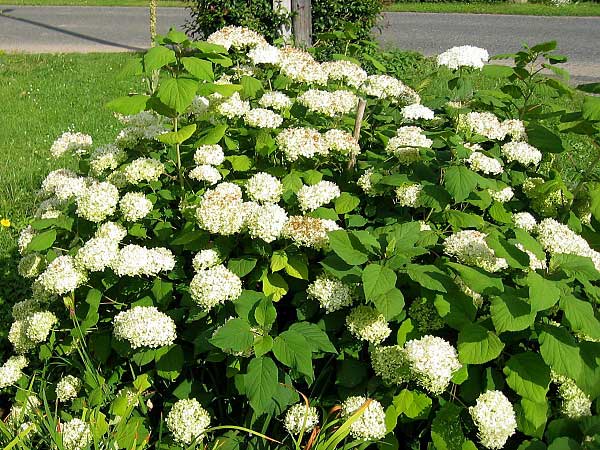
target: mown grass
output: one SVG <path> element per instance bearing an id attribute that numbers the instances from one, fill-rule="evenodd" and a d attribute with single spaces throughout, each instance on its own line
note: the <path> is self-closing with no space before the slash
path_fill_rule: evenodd
<path id="1" fill-rule="evenodd" d="M 561 6 L 559 7 L 548 4 L 536 3 L 526 3 L 522 4 L 505 2 L 493 3 L 472 3 L 454 2 L 450 3 L 442 2 L 429 3 L 413 2 L 407 3 L 396 3 L 386 7 L 386 11 L 403 12 L 448 13 L 491 14 L 522 15 L 551 16 L 600 16 L 600 3 L 585 2 Z"/>

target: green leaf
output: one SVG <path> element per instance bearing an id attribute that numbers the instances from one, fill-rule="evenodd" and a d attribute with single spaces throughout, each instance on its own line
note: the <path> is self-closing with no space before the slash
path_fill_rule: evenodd
<path id="1" fill-rule="evenodd" d="M 198 87 L 198 82 L 188 78 L 169 78 L 163 81 L 162 81 L 158 89 L 158 97 L 162 102 L 179 113 L 183 113 L 191 104 L 196 94 Z"/>
<path id="2" fill-rule="evenodd" d="M 585 96 L 584 101 L 582 107 L 582 113 L 584 118 L 588 120 L 596 121 L 600 121 L 600 98 L 592 96 Z"/>
<path id="3" fill-rule="evenodd" d="M 289 287 L 287 283 L 284 278 L 280 275 L 276 273 L 271 273 L 273 274 L 268 274 L 262 278 L 262 283 L 263 293 L 274 301 L 279 301 L 287 292 Z"/>
<path id="4" fill-rule="evenodd" d="M 157 277 L 154 281 L 153 285 L 151 290 L 157 303 L 160 305 L 168 305 L 172 299 L 173 295 L 173 283 L 171 282 L 165 281 Z"/>
<path id="5" fill-rule="evenodd" d="M 511 294 L 506 293 L 501 296 L 494 297 L 491 302 L 490 310 L 495 329 L 499 333 L 507 331 L 518 331 L 523 330 L 533 325 L 536 314 L 532 311 L 529 303 L 523 299 Z"/>
<path id="6" fill-rule="evenodd" d="M 435 266 L 431 265 L 409 264 L 407 267 L 407 273 L 411 279 L 427 289 L 445 293 L 447 292 L 445 285 L 446 286 L 452 285 L 452 281 L 448 275 Z"/>
<path id="7" fill-rule="evenodd" d="M 466 439 L 463 432 L 460 419 L 460 414 L 463 409 L 453 403 L 448 402 L 439 409 L 431 425 L 431 436 L 433 444 L 437 450 L 463 450 L 462 446 Z"/>
<path id="8" fill-rule="evenodd" d="M 237 258 L 233 258 L 228 261 L 228 269 L 240 277 L 243 277 L 247 275 L 253 270 L 257 263 L 257 259 L 250 257 L 246 256 L 246 257 Z"/>
<path id="9" fill-rule="evenodd" d="M 576 341 L 564 328 L 560 328 L 548 325 L 543 327 L 539 335 L 540 348 L 540 352 L 547 365 L 557 373 L 568 377 L 575 380 L 579 380 L 583 371 L 583 362 L 580 356 L 580 351 Z"/>
<path id="10" fill-rule="evenodd" d="M 184 57 L 180 59 L 186 70 L 196 78 L 203 81 L 214 81 L 214 74 L 212 64 L 210 61 L 203 60 L 195 57 Z"/>
<path id="11" fill-rule="evenodd" d="M 409 389 L 403 389 L 398 395 L 394 397 L 393 402 L 397 412 L 400 414 L 404 414 L 411 419 L 421 418 L 426 416 L 431 408 L 432 402 L 431 398 L 421 392 L 408 390 Z"/>
<path id="12" fill-rule="evenodd" d="M 529 296 L 532 312 L 542 311 L 553 307 L 559 299 L 561 291 L 556 282 L 551 281 L 544 278 L 540 275 L 534 272 L 529 272 L 526 278 L 527 285 L 529 286 Z"/>
<path id="13" fill-rule="evenodd" d="M 563 270 L 567 275 L 583 281 L 594 281 L 600 279 L 600 272 L 597 271 L 591 258 L 572 254 L 556 253 L 551 256 L 550 267 Z"/>
<path id="14" fill-rule="evenodd" d="M 171 43 L 180 44 L 188 40 L 188 38 L 186 34 L 180 31 L 174 29 L 170 29 L 168 33 L 164 36 L 165 40 L 167 40 L 171 42 Z"/>
<path id="15" fill-rule="evenodd" d="M 477 324 L 471 324 L 464 327 L 460 332 L 458 338 L 458 348 L 459 360 L 464 364 L 483 364 L 496 358 L 499 356 L 504 347 L 504 343 L 493 333 L 482 326 Z"/>
<path id="16" fill-rule="evenodd" d="M 477 186 L 480 177 L 476 173 L 464 166 L 451 166 L 445 171 L 444 184 L 449 193 L 452 195 L 457 202 L 462 202 L 468 197 L 470 193 L 474 191 Z"/>
<path id="17" fill-rule="evenodd" d="M 45 250 L 51 247 L 54 243 L 56 239 L 57 235 L 56 230 L 49 230 L 38 234 L 33 237 L 27 246 L 27 250 L 37 252 Z"/>
<path id="18" fill-rule="evenodd" d="M 342 192 L 340 196 L 336 198 L 334 203 L 336 214 L 345 214 L 354 210 L 360 203 L 360 198 L 346 192 Z"/>
<path id="19" fill-rule="evenodd" d="M 254 316 L 258 324 L 265 328 L 269 328 L 274 322 L 276 318 L 277 314 L 276 308 L 274 306 L 272 300 L 264 297 L 257 305 L 254 312 Z"/>
<path id="20" fill-rule="evenodd" d="M 506 78 L 512 75 L 513 71 L 512 67 L 491 64 L 487 64 L 482 68 L 481 73 L 484 75 L 493 78 Z"/>
<path id="21" fill-rule="evenodd" d="M 386 293 L 395 288 L 397 277 L 393 270 L 378 264 L 369 264 L 363 271 L 362 276 L 364 295 L 367 300 L 371 300 Z"/>
<path id="22" fill-rule="evenodd" d="M 386 320 L 390 320 L 399 315 L 403 311 L 405 303 L 403 294 L 399 289 L 394 288 L 371 299 L 377 310 L 385 316 Z"/>
<path id="23" fill-rule="evenodd" d="M 156 364 L 156 369 L 159 376 L 165 379 L 173 381 L 180 375 L 184 362 L 184 354 L 180 345 L 172 345 L 167 347 L 163 347 L 156 350 L 156 354 L 155 358 Z"/>
<path id="24" fill-rule="evenodd" d="M 274 272 L 280 271 L 286 267 L 288 258 L 286 253 L 282 250 L 278 250 L 273 253 L 271 257 L 270 266 L 271 271 Z"/>
<path id="25" fill-rule="evenodd" d="M 548 391 L 550 380 L 550 369 L 539 354 L 531 352 L 527 352 L 514 355 L 509 359 L 503 371 L 506 376 L 507 384 L 518 394 L 522 397 L 534 402 L 542 403 L 546 401 L 546 394 Z"/>
<path id="26" fill-rule="evenodd" d="M 594 309 L 590 303 L 576 298 L 572 294 L 561 297 L 560 304 L 561 309 L 565 312 L 565 316 L 569 322 L 572 330 L 583 333 L 590 338 L 596 340 L 600 339 L 600 323 L 596 317 Z"/>
<path id="27" fill-rule="evenodd" d="M 520 403 L 520 408 L 517 408 L 517 419 L 518 429 L 525 434 L 533 437 L 542 438 L 543 436 L 548 414 L 549 405 L 545 399 L 539 402 L 535 402 L 527 398 L 523 398 Z"/>
<path id="28" fill-rule="evenodd" d="M 515 244 L 510 243 L 505 239 L 499 236 L 490 236 L 485 240 L 494 251 L 496 257 L 505 259 L 510 267 L 520 269 L 524 269 L 529 267 L 529 256 L 523 251 L 517 248 Z"/>
<path id="29" fill-rule="evenodd" d="M 490 274 L 482 269 L 469 267 L 461 264 L 450 262 L 445 263 L 454 270 L 459 275 L 466 285 L 476 292 L 485 295 L 498 295 L 504 291 L 504 286 L 501 278 Z"/>
<path id="30" fill-rule="evenodd" d="M 242 87 L 242 91 L 245 98 L 256 98 L 260 92 L 264 91 L 263 85 L 261 81 L 253 77 L 247 76 L 242 76 L 240 83 Z"/>
<path id="31" fill-rule="evenodd" d="M 307 322 L 296 322 L 290 326 L 289 330 L 294 331 L 302 335 L 308 342 L 313 352 L 319 352 L 319 351 L 331 353 L 337 353 L 337 351 L 329 339 L 328 335 L 317 325 Z"/>
<path id="32" fill-rule="evenodd" d="M 273 353 L 278 360 L 285 365 L 305 375 L 311 380 L 313 377 L 313 372 L 311 348 L 304 336 L 296 331 L 288 330 L 276 337 L 273 344 Z"/>
<path id="33" fill-rule="evenodd" d="M 361 265 L 368 261 L 368 257 L 364 248 L 358 239 L 352 236 L 347 232 L 343 230 L 336 230 L 328 233 L 330 247 L 342 260 L 351 265 Z"/>
<path id="34" fill-rule="evenodd" d="M 278 370 L 272 359 L 268 357 L 258 357 L 251 360 L 248 366 L 247 372 L 244 376 L 244 384 L 246 394 L 255 413 L 259 415 L 270 410 L 272 406 L 273 398 L 276 392 L 278 384 Z"/>
<path id="35" fill-rule="evenodd" d="M 149 96 L 143 95 L 133 95 L 131 96 L 126 96 L 117 98 L 105 104 L 105 106 L 112 111 L 125 115 L 132 115 L 137 114 L 145 110 L 146 106 Z"/>
<path id="36" fill-rule="evenodd" d="M 287 262 L 284 268 L 286 273 L 292 277 L 304 280 L 308 280 L 309 275 L 309 271 L 308 266 L 304 258 L 299 256 L 290 256 L 287 258 Z"/>
<path id="37" fill-rule="evenodd" d="M 233 170 L 237 172 L 245 172 L 249 170 L 253 167 L 253 161 L 248 156 L 244 155 L 233 155 L 228 157 L 227 155 L 226 160 L 230 162 Z"/>
<path id="38" fill-rule="evenodd" d="M 209 341 L 210 343 L 226 352 L 244 352 L 252 347 L 254 339 L 254 334 L 252 333 L 250 324 L 244 320 L 239 318 L 234 318 L 225 322 L 225 324 L 218 328 L 212 337 Z"/>
<path id="39" fill-rule="evenodd" d="M 453 210 L 449 210 L 444 212 L 447 221 L 452 225 L 454 229 L 460 230 L 466 228 L 474 228 L 479 229 L 483 228 L 485 222 L 481 216 L 460 211 Z"/>
<path id="40" fill-rule="evenodd" d="M 196 129 L 196 124 L 190 124 L 178 130 L 179 131 L 168 132 L 160 134 L 156 137 L 159 141 L 164 143 L 168 145 L 174 145 L 183 143 L 193 135 Z"/>
<path id="41" fill-rule="evenodd" d="M 174 51 L 163 46 L 157 46 L 150 49 L 143 57 L 144 65 L 146 73 L 150 73 L 155 70 L 157 70 L 170 63 L 176 62 L 176 57 Z"/>
<path id="42" fill-rule="evenodd" d="M 228 128 L 227 124 L 219 124 L 210 128 L 203 133 L 202 132 L 199 140 L 195 142 L 195 146 L 207 145 L 211 145 L 218 144 L 221 140 L 225 134 Z"/>
<path id="43" fill-rule="evenodd" d="M 565 150 L 560 136 L 554 133 L 549 129 L 536 123 L 528 125 L 527 130 L 528 142 L 533 146 L 544 152 L 555 153 L 561 153 Z"/>
<path id="44" fill-rule="evenodd" d="M 549 41 L 535 45 L 531 47 L 530 52 L 533 53 L 542 53 L 549 52 L 557 48 L 557 42 L 554 40 L 550 41 Z"/>
<path id="45" fill-rule="evenodd" d="M 254 346 L 253 346 L 256 358 L 262 356 L 268 353 L 272 350 L 273 344 L 273 338 L 267 334 L 263 336 L 256 336 L 254 342 Z"/>

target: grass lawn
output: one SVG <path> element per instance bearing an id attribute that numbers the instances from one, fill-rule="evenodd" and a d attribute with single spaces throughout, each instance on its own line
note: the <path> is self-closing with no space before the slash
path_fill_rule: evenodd
<path id="1" fill-rule="evenodd" d="M 412 3 L 397 3 L 386 7 L 386 11 L 407 12 L 445 13 L 499 14 L 520 15 L 557 16 L 600 16 L 600 3 L 595 3 L 587 2 L 556 7 L 548 4 L 534 3 L 519 4 L 513 3 L 429 3 L 410 2 Z"/>

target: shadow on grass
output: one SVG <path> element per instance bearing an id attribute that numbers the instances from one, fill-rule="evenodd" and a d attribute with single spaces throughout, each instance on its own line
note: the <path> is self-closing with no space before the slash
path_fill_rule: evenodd
<path id="1" fill-rule="evenodd" d="M 12 323 L 12 306 L 17 302 L 27 298 L 30 287 L 30 282 L 19 275 L 17 269 L 20 256 L 15 248 L 13 251 L 0 253 L 0 362 L 3 362 L 12 352 L 11 346 L 7 339 L 8 332 Z"/>

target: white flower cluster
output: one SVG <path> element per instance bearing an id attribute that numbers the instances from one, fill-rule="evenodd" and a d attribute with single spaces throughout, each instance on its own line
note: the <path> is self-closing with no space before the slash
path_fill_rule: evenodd
<path id="1" fill-rule="evenodd" d="M 12 325 L 9 332 L 8 338 L 17 353 L 24 353 L 36 347 L 36 345 L 47 340 L 48 335 L 53 327 L 58 321 L 57 317 L 50 311 L 37 311 L 25 317 L 15 320 Z"/>
<path id="2" fill-rule="evenodd" d="M 513 140 L 518 141 L 522 140 L 527 137 L 524 125 L 522 121 L 515 119 L 511 119 L 501 122 L 493 113 L 487 112 L 471 112 L 459 115 L 457 130 L 464 130 L 468 132 L 481 135 L 491 140 L 503 140 L 509 135 Z"/>
<path id="3" fill-rule="evenodd" d="M 419 147 L 431 148 L 433 141 L 425 136 L 422 129 L 420 127 L 412 126 L 404 126 L 397 129 L 396 136 L 389 139 L 386 149 L 387 153 L 395 155 L 401 164 L 408 164 L 420 160 Z"/>
<path id="4" fill-rule="evenodd" d="M 285 210 L 281 207 L 272 203 L 268 203 L 261 205 L 257 203 L 252 202 L 244 204 L 246 209 L 245 214 L 246 218 L 245 222 L 249 235 L 253 238 L 259 238 L 269 243 L 280 237 L 287 221 L 288 216 Z"/>
<path id="5" fill-rule="evenodd" d="M 371 177 L 374 172 L 373 168 L 369 168 L 357 179 L 357 185 L 362 189 L 364 193 L 370 196 L 374 195 L 372 184 Z"/>
<path id="6" fill-rule="evenodd" d="M 32 394 L 27 396 L 25 400 L 19 403 L 14 403 L 11 407 L 9 416 L 6 420 L 6 424 L 15 432 L 19 433 L 26 429 L 31 428 L 30 432 L 37 429 L 37 425 L 27 419 L 32 419 L 37 409 L 41 406 L 41 401 L 34 395 Z"/>
<path id="7" fill-rule="evenodd" d="M 219 184 L 213 189 L 207 189 L 203 195 L 200 204 L 196 210 L 196 216 L 200 226 L 204 229 L 214 234 L 231 235 L 239 232 L 245 223 L 244 205 L 241 188 L 235 184 L 224 182 Z"/>
<path id="8" fill-rule="evenodd" d="M 127 230 L 121 225 L 117 223 L 113 222 L 105 222 L 98 227 L 95 234 L 95 237 L 100 238 L 106 238 L 115 241 L 119 242 L 124 239 L 127 234 Z"/>
<path id="9" fill-rule="evenodd" d="M 113 144 L 108 144 L 97 148 L 92 151 L 89 162 L 91 172 L 96 175 L 100 175 L 107 171 L 111 171 L 117 169 L 122 162 L 126 161 L 127 155 L 125 151 Z"/>
<path id="10" fill-rule="evenodd" d="M 223 150 L 221 146 L 217 144 L 213 144 L 211 145 L 203 145 L 196 150 L 194 156 L 194 160 L 196 164 L 201 165 L 209 165 L 216 166 L 221 164 L 225 161 L 225 156 Z"/>
<path id="11" fill-rule="evenodd" d="M 37 219 L 51 219 L 59 217 L 62 214 L 61 209 L 65 206 L 65 202 L 57 197 L 53 196 L 45 200 L 40 203 L 33 216 Z"/>
<path id="12" fill-rule="evenodd" d="M 219 252 L 214 249 L 206 249 L 202 250 L 194 256 L 192 263 L 194 270 L 198 272 L 220 264 L 222 260 Z"/>
<path id="13" fill-rule="evenodd" d="M 37 279 L 42 288 L 49 293 L 55 295 L 62 295 L 73 291 L 87 280 L 87 274 L 76 264 L 75 260 L 72 256 L 64 255 L 56 258 L 52 261 Z"/>
<path id="14" fill-rule="evenodd" d="M 420 97 L 414 90 L 407 86 L 401 81 L 393 77 L 386 75 L 371 75 L 364 81 L 361 87 L 361 91 L 367 95 L 383 99 L 388 99 L 394 103 L 398 103 L 411 104 L 420 103 Z"/>
<path id="15" fill-rule="evenodd" d="M 39 300 L 31 298 L 33 299 L 28 299 L 15 303 L 12 308 L 12 317 L 16 320 L 23 320 L 34 313 L 42 310 L 42 304 Z"/>
<path id="16" fill-rule="evenodd" d="M 510 201 L 514 196 L 514 192 L 512 188 L 510 187 L 506 187 L 500 190 L 490 190 L 488 191 L 490 195 L 494 200 L 498 202 L 503 203 Z"/>
<path id="17" fill-rule="evenodd" d="M 207 182 L 209 185 L 213 185 L 219 182 L 222 178 L 222 176 L 218 169 L 210 165 L 201 165 L 197 166 L 189 172 L 189 177 L 194 180 Z"/>
<path id="18" fill-rule="evenodd" d="M 554 254 L 571 254 L 591 258 L 597 270 L 600 270 L 600 253 L 592 249 L 586 240 L 573 231 L 568 227 L 551 218 L 547 218 L 542 220 L 537 227 L 538 239 L 547 252 Z"/>
<path id="19" fill-rule="evenodd" d="M 151 111 L 143 111 L 134 115 L 117 115 L 117 119 L 125 126 L 119 133 L 115 140 L 115 144 L 121 147 L 132 147 L 142 140 L 153 140 L 159 135 L 168 131 L 166 123 L 166 118 Z"/>
<path id="20" fill-rule="evenodd" d="M 280 59 L 280 52 L 278 48 L 269 44 L 264 43 L 257 45 L 248 52 L 247 55 L 250 59 L 254 65 L 263 64 L 268 64 L 275 65 L 279 63 Z"/>
<path id="21" fill-rule="evenodd" d="M 534 211 L 546 216 L 557 216 L 558 212 L 558 208 L 562 206 L 565 200 L 562 189 L 555 189 L 550 192 L 545 192 L 539 189 L 545 183 L 543 179 L 539 177 L 530 177 L 525 180 L 522 185 L 522 191 L 531 201 L 531 206 Z"/>
<path id="22" fill-rule="evenodd" d="M 514 409 L 510 402 L 501 391 L 493 390 L 489 390 L 480 395 L 477 400 L 475 406 L 469 407 L 469 412 L 478 430 L 478 436 L 481 443 L 484 447 L 492 449 L 499 449 L 503 447 L 510 436 L 514 435 L 517 426 Z"/>
<path id="23" fill-rule="evenodd" d="M 175 258 L 170 250 L 162 247 L 148 248 L 133 244 L 129 244 L 119 250 L 116 258 L 112 263 L 111 267 L 118 276 L 154 276 L 161 272 L 167 272 L 172 270 L 175 265 Z"/>
<path id="24" fill-rule="evenodd" d="M 512 218 L 514 223 L 516 227 L 523 229 L 528 232 L 532 231 L 537 227 L 537 222 L 535 218 L 531 213 L 525 212 L 519 212 L 513 214 Z"/>
<path id="25" fill-rule="evenodd" d="M 463 67 L 470 67 L 478 69 L 483 68 L 485 62 L 489 61 L 489 55 L 486 49 L 472 46 L 466 45 L 454 47 L 438 55 L 437 60 L 438 65 L 442 65 L 454 70 Z"/>
<path id="26" fill-rule="evenodd" d="M 348 306 L 352 305 L 355 298 L 355 289 L 351 286 L 337 279 L 325 274 L 320 274 L 315 281 L 308 286 L 306 290 L 309 299 L 313 299 L 317 300 L 322 308 L 328 313 L 334 312 Z"/>
<path id="27" fill-rule="evenodd" d="M 329 242 L 328 232 L 341 229 L 334 221 L 327 219 L 314 218 L 309 216 L 290 216 L 287 221 L 282 232 L 282 236 L 292 240 L 297 246 L 306 247 L 311 247 L 315 249 L 321 249 L 327 246 Z"/>
<path id="28" fill-rule="evenodd" d="M 346 324 L 350 333 L 360 340 L 363 340 L 373 344 L 378 345 L 390 335 L 391 330 L 384 316 L 372 307 L 364 305 L 356 306 L 346 317 Z"/>
<path id="29" fill-rule="evenodd" d="M 74 418 L 69 421 L 62 424 L 61 426 L 62 442 L 64 450 L 83 450 L 91 444 L 92 440 L 92 434 L 90 425 L 78 418 Z"/>
<path id="30" fill-rule="evenodd" d="M 408 105 L 401 109 L 401 114 L 405 120 L 412 120 L 412 121 L 421 119 L 426 120 L 433 120 L 435 116 L 434 115 L 434 111 L 429 108 L 417 103 Z"/>
<path id="31" fill-rule="evenodd" d="M 367 398 L 360 396 L 350 396 L 341 404 L 341 413 L 343 418 L 348 419 L 358 411 L 368 400 L 370 402 L 357 419 L 350 425 L 350 433 L 354 439 L 358 439 L 368 441 L 374 441 L 382 439 L 387 433 L 385 421 L 385 413 L 381 404 L 376 400 Z"/>
<path id="32" fill-rule="evenodd" d="M 166 419 L 167 426 L 176 441 L 182 444 L 189 445 L 193 443 L 198 443 L 203 437 L 205 430 L 209 427 L 211 419 L 209 414 L 200 404 L 196 399 L 183 399 L 176 402 L 171 409 Z"/>
<path id="33" fill-rule="evenodd" d="M 361 149 L 358 142 L 353 135 L 346 131 L 337 129 L 329 129 L 324 135 L 325 140 L 330 150 L 337 152 L 343 155 L 356 155 L 360 153 Z"/>
<path id="34" fill-rule="evenodd" d="M 214 32 L 207 37 L 207 42 L 221 46 L 228 50 L 232 47 L 237 50 L 243 49 L 247 47 L 253 47 L 257 45 L 262 45 L 266 44 L 265 39 L 258 33 L 246 27 L 232 26 L 226 26 Z"/>
<path id="35" fill-rule="evenodd" d="M 255 108 L 250 110 L 245 113 L 244 120 L 245 124 L 252 127 L 259 128 L 275 129 L 279 127 L 283 122 L 283 117 L 280 115 L 270 110 L 262 108 Z"/>
<path id="36" fill-rule="evenodd" d="M 547 269 L 547 264 L 546 257 L 543 259 L 539 259 L 536 254 L 526 249 L 521 243 L 517 243 L 515 246 L 520 250 L 528 254 L 529 260 L 529 268 L 534 271 L 539 269 L 543 270 Z"/>
<path id="37" fill-rule="evenodd" d="M 50 153 L 54 158 L 58 158 L 68 152 L 78 155 L 86 153 L 88 149 L 92 146 L 92 140 L 91 136 L 77 132 L 64 132 L 60 137 L 55 140 L 50 149 Z"/>
<path id="38" fill-rule="evenodd" d="M 141 157 L 134 160 L 124 168 L 123 175 L 126 181 L 131 184 L 138 184 L 143 181 L 149 182 L 152 181 L 157 181 L 165 171 L 164 163 L 152 158 Z"/>
<path id="39" fill-rule="evenodd" d="M 276 139 L 277 144 L 284 154 L 285 158 L 291 162 L 295 161 L 300 157 L 311 158 L 317 155 L 327 155 L 329 150 L 327 143 L 323 136 L 317 130 L 310 128 L 287 128 L 280 132 Z"/>
<path id="40" fill-rule="evenodd" d="M 133 349 L 142 347 L 157 348 L 173 344 L 176 338 L 176 327 L 174 321 L 167 315 L 159 311 L 156 307 L 144 306 L 136 306 L 127 311 L 123 311 L 116 315 L 114 319 L 114 336 L 118 339 L 128 341 Z"/>
<path id="41" fill-rule="evenodd" d="M 592 415 L 591 411 L 592 399 L 584 392 L 579 388 L 573 380 L 565 376 L 560 375 L 552 371 L 552 381 L 558 385 L 558 394 L 562 401 L 561 404 L 561 412 L 566 416 L 572 419 L 577 419 Z"/>
<path id="42" fill-rule="evenodd" d="M 539 164 L 542 158 L 542 154 L 539 150 L 525 142 L 511 141 L 501 146 L 501 151 L 508 162 L 516 161 L 525 166 L 531 165 L 535 166 Z"/>
<path id="43" fill-rule="evenodd" d="M 33 278 L 39 275 L 45 266 L 45 259 L 38 253 L 31 253 L 21 258 L 18 265 L 18 271 L 19 275 L 25 278 Z"/>
<path id="44" fill-rule="evenodd" d="M 27 360 L 24 356 L 20 355 L 10 357 L 0 368 L 0 389 L 3 389 L 7 387 L 15 384 L 23 375 L 22 371 L 28 364 Z"/>
<path id="45" fill-rule="evenodd" d="M 249 101 L 242 100 L 240 96 L 239 92 L 235 92 L 228 98 L 224 101 L 217 105 L 216 109 L 218 113 L 228 118 L 229 119 L 233 119 L 239 117 L 243 117 L 251 109 Z"/>
<path id="46" fill-rule="evenodd" d="M 339 187 L 333 182 L 323 180 L 313 185 L 303 185 L 297 193 L 298 202 L 300 207 L 303 212 L 312 211 L 330 202 L 341 195 Z"/>
<path id="47" fill-rule="evenodd" d="M 27 247 L 35 236 L 38 235 L 34 228 L 30 225 L 22 229 L 20 233 L 17 242 L 20 255 L 24 255 L 28 253 Z"/>
<path id="48" fill-rule="evenodd" d="M 325 85 L 328 80 L 328 75 L 319 63 L 315 61 L 313 57 L 307 52 L 303 50 L 289 46 L 280 49 L 280 56 L 279 65 L 281 73 L 292 80 L 301 83 Z"/>
<path id="49" fill-rule="evenodd" d="M 287 410 L 284 421 L 284 426 L 289 433 L 295 436 L 301 433 L 309 433 L 319 424 L 319 416 L 316 407 L 307 405 L 303 403 L 298 403 L 293 405 Z"/>
<path id="50" fill-rule="evenodd" d="M 277 91 L 268 91 L 263 94 L 259 100 L 259 105 L 265 108 L 271 108 L 275 110 L 280 111 L 288 109 L 292 106 L 293 102 L 285 93 Z"/>
<path id="51" fill-rule="evenodd" d="M 264 172 L 258 172 L 246 181 L 245 188 L 247 193 L 251 200 L 261 203 L 277 203 L 280 199 L 283 192 L 283 185 L 276 177 Z"/>
<path id="52" fill-rule="evenodd" d="M 203 96 L 195 96 L 189 109 L 191 114 L 194 114 L 195 116 L 199 116 L 203 114 L 208 111 L 210 107 L 210 103 L 209 99 Z"/>
<path id="53" fill-rule="evenodd" d="M 68 169 L 57 169 L 48 174 L 42 183 L 41 189 L 41 193 L 46 196 L 54 196 L 61 201 L 65 201 L 77 196 L 79 194 L 84 190 L 87 184 L 87 180 L 79 176 L 74 172 Z"/>
<path id="54" fill-rule="evenodd" d="M 114 213 L 119 200 L 119 193 L 117 187 L 108 182 L 93 182 L 79 193 L 76 200 L 77 206 L 77 215 L 92 222 L 101 222 Z"/>
<path id="55" fill-rule="evenodd" d="M 483 269 L 489 272 L 496 272 L 507 268 L 508 264 L 504 258 L 497 258 L 494 252 L 488 245 L 485 239 L 487 234 L 474 230 L 463 230 L 449 236 L 444 243 L 444 249 L 445 253 L 456 258 L 462 263 L 475 266 Z"/>
<path id="56" fill-rule="evenodd" d="M 63 402 L 73 399 L 77 397 L 78 393 L 82 386 L 81 380 L 71 375 L 67 375 L 59 380 L 56 386 L 56 394 L 58 401 Z"/>
<path id="57" fill-rule="evenodd" d="M 482 153 L 477 151 L 473 151 L 467 160 L 467 162 L 472 170 L 476 171 L 481 172 L 487 175 L 497 175 L 503 173 L 503 168 L 500 162 L 496 158 L 489 157 Z"/>
<path id="58" fill-rule="evenodd" d="M 297 97 L 297 101 L 311 111 L 319 113 L 330 117 L 334 117 L 350 113 L 356 109 L 358 102 L 358 97 L 350 91 L 343 90 L 339 90 L 331 92 L 317 89 L 310 89 Z"/>
<path id="59" fill-rule="evenodd" d="M 366 71 L 356 64 L 346 60 L 337 60 L 322 63 L 322 68 L 327 75 L 329 80 L 333 80 L 343 82 L 355 88 L 359 88 L 367 78 L 368 75 Z"/>
<path id="60" fill-rule="evenodd" d="M 416 207 L 420 206 L 420 196 L 423 189 L 423 185 L 416 183 L 411 184 L 407 184 L 397 187 L 395 191 L 396 199 L 400 206 L 412 207 Z"/>
<path id="61" fill-rule="evenodd" d="M 399 385 L 409 380 L 410 375 L 407 367 L 407 363 L 404 350 L 401 346 L 397 345 L 391 346 L 378 346 L 374 348 L 371 354 L 371 361 L 374 372 L 381 377 L 384 382 L 391 385 Z"/>
<path id="62" fill-rule="evenodd" d="M 119 207 L 125 221 L 135 222 L 142 219 L 148 215 L 153 208 L 152 202 L 141 192 L 128 192 L 123 196 L 119 202 Z"/>
<path id="63" fill-rule="evenodd" d="M 242 293 L 242 283 L 239 277 L 221 264 L 198 271 L 192 280 L 190 286 L 190 293 L 193 300 L 205 310 L 209 311 L 216 306 L 223 303 L 237 299 Z"/>

